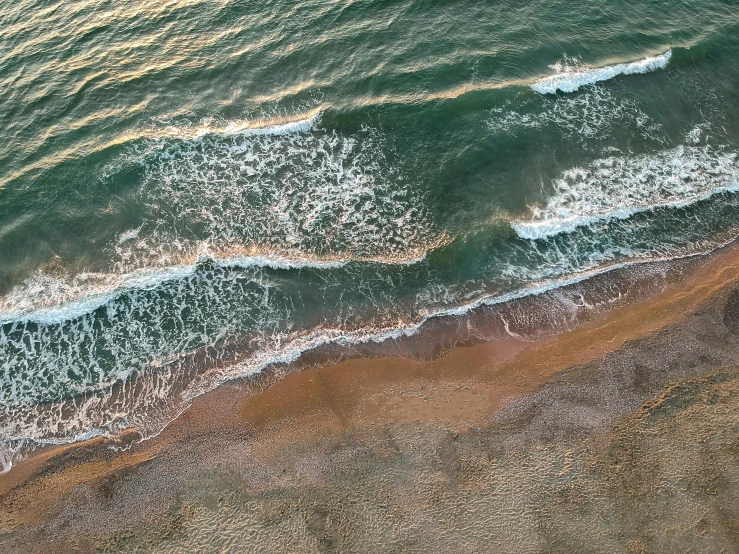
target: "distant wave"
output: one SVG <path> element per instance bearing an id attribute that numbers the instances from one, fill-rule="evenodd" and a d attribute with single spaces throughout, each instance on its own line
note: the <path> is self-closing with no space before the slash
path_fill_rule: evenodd
<path id="1" fill-rule="evenodd" d="M 599 68 L 591 68 L 587 67 L 575 68 L 565 67 L 563 71 L 540 79 L 530 86 L 534 91 L 541 94 L 555 94 L 558 90 L 567 93 L 576 91 L 583 86 L 610 79 L 619 75 L 642 74 L 665 68 L 671 59 L 672 51 L 668 49 L 665 53 L 652 57 L 648 57 L 638 61 L 607 66 Z"/>
<path id="2" fill-rule="evenodd" d="M 693 147 L 681 146 L 658 154 L 629 157 L 613 157 L 597 160 L 587 167 L 567 170 L 554 183 L 554 193 L 543 207 L 531 207 L 532 218 L 515 221 L 510 224 L 520 237 L 526 239 L 541 239 L 572 231 L 577 228 L 612 219 L 626 219 L 637 213 L 662 208 L 680 208 L 705 200 L 716 194 L 739 191 L 739 168 L 737 154 L 714 150 L 708 147 Z"/>

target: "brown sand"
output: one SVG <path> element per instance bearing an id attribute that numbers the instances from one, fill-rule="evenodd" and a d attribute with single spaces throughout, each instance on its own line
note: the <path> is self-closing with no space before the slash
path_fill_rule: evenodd
<path id="1" fill-rule="evenodd" d="M 411 460 L 418 487 L 438 473 L 463 481 L 499 457 L 509 465 L 496 482 L 510 488 L 509 479 L 531 480 L 530 468 L 564 462 L 552 484 L 568 474 L 567 458 L 583 483 L 596 466 L 601 484 L 611 483 L 626 465 L 639 466 L 637 442 L 644 461 L 655 457 L 633 431 L 678 393 L 690 398 L 674 410 L 680 437 L 688 442 L 698 421 L 717 428 L 707 438 L 721 442 L 739 430 L 722 428 L 702 395 L 718 395 L 727 422 L 733 422 L 738 377 L 732 369 L 739 361 L 739 352 L 724 304 L 739 276 L 738 248 L 733 245 L 705 259 L 679 281 L 649 299 L 601 314 L 574 330 L 531 343 L 514 338 L 455 349 L 435 360 L 420 361 L 397 357 L 352 360 L 291 374 L 256 395 L 249 383 L 233 382 L 197 399 L 192 407 L 157 437 L 119 453 L 105 448 L 108 441 L 98 440 L 80 445 L 46 449 L 17 464 L 9 473 L 0 477 L 0 535 L 11 550 L 40 552 L 47 546 L 62 550 L 127 549 L 178 551 L 174 546 L 187 535 L 177 522 L 202 520 L 202 506 L 221 505 L 217 496 L 189 493 L 193 482 L 215 487 L 226 496 L 235 491 L 249 495 L 250 507 L 273 505 L 260 496 L 265 490 L 280 491 L 288 505 L 314 506 L 325 525 L 328 516 L 322 510 L 339 520 L 352 510 L 325 507 L 306 493 L 306 484 L 320 482 L 328 496 L 352 486 L 337 477 L 355 458 L 336 458 L 336 452 L 359 451 L 385 461 L 401 454 Z M 344 530 L 324 544 L 307 523 L 295 526 L 308 535 L 281 543 L 259 539 L 231 551 L 271 548 L 287 551 L 352 551 L 363 540 L 360 531 Z M 490 483 L 474 478 L 478 499 L 464 498 L 497 533 L 502 551 L 525 551 L 524 545 L 551 544 L 524 526 L 521 537 L 506 537 L 482 492 Z M 459 463 L 458 447 L 488 457 L 468 467 L 446 468 L 427 474 L 419 468 L 430 462 L 407 453 L 434 444 L 439 448 L 427 459 L 443 465 Z M 562 542 L 569 547 L 591 544 L 582 551 L 617 548 L 650 551 L 649 531 L 620 543 L 605 529 L 600 543 Z M 374 458 L 357 479 L 367 492 L 386 485 L 387 468 Z M 616 491 L 604 510 L 623 520 L 630 509 L 629 498 Z M 632 484 L 644 509 L 654 491 L 641 482 L 641 472 Z M 715 545 L 737 546 L 728 522 L 717 535 Z M 623 436 L 627 461 L 610 464 L 609 454 Z M 407 542 L 396 543 L 380 533 L 376 546 L 395 544 L 398 550 L 412 550 Z M 472 513 L 447 525 L 475 528 L 476 516 Z M 716 495 L 738 490 L 736 482 L 715 485 Z M 136 492 L 118 492 L 119 482 L 137 483 Z M 601 435 L 591 433 L 620 421 L 620 429 Z M 460 538 L 450 542 L 438 551 L 458 551 Z M 406 437 L 404 446 L 391 446 L 390 435 Z M 191 528 L 207 536 L 209 527 L 203 522 Z M 495 537 L 483 537 L 473 545 L 493 545 Z M 725 450 L 729 466 L 739 443 Z M 463 442 L 450 447 L 447 441 L 464 433 Z M 166 538 L 151 539 L 158 529 L 166 529 Z M 409 509 L 399 498 L 385 503 Z M 215 546 L 219 525 L 209 530 Z M 146 483 L 156 483 L 156 493 L 146 489 Z M 685 529 L 675 522 L 678 539 Z M 413 533 L 395 530 L 408 539 Z"/>
<path id="2" fill-rule="evenodd" d="M 252 428 L 273 433 L 281 429 L 294 429 L 289 440 L 297 440 L 305 431 L 305 418 L 321 417 L 317 429 L 335 431 L 360 425 L 417 421 L 442 422 L 450 429 L 462 430 L 482 424 L 506 402 L 517 396 L 532 392 L 552 375 L 563 369 L 591 361 L 619 348 L 627 341 L 638 339 L 680 319 L 723 288 L 739 279 L 739 261 L 736 247 L 731 247 L 712 258 L 684 281 L 674 284 L 651 299 L 606 313 L 573 331 L 531 343 L 511 339 L 455 349 L 439 359 L 421 362 L 403 358 L 355 359 L 318 369 L 311 369 L 292 374 L 260 394 L 245 398 L 239 407 L 239 416 Z M 213 402 L 222 402 L 214 394 Z"/>

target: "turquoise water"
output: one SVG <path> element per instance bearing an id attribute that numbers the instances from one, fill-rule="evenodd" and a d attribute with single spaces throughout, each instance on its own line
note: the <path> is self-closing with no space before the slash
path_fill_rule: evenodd
<path id="1" fill-rule="evenodd" d="M 18 446 L 72 440 L 137 426 L 154 433 L 195 396 L 228 379 L 258 373 L 274 362 L 289 362 L 318 346 L 375 343 L 416 333 L 428 320 L 547 289 L 622 265 L 707 252 L 738 234 L 739 168 L 739 5 L 734 1 L 503 2 L 313 1 L 301 2 L 5 2 L 0 13 L 0 427 L 6 466 Z"/>

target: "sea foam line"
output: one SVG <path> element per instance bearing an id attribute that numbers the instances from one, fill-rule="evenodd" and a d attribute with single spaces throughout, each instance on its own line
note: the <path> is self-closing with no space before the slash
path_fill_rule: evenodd
<path id="1" fill-rule="evenodd" d="M 131 290 L 149 290 L 167 282 L 187 278 L 195 274 L 198 268 L 209 263 L 221 268 L 232 269 L 265 268 L 283 270 L 306 269 L 335 269 L 347 266 L 351 263 L 368 263 L 392 265 L 412 265 L 425 259 L 426 251 L 416 257 L 402 260 L 366 259 L 314 259 L 259 255 L 224 258 L 201 255 L 194 263 L 177 265 L 159 269 L 143 269 L 126 274 L 108 276 L 108 281 L 97 287 L 81 290 L 82 298 L 34 309 L 21 309 L 0 311 L 0 324 L 20 323 L 58 324 L 86 315 Z M 7 297 L 3 299 L 6 304 L 10 303 Z"/>
<path id="2" fill-rule="evenodd" d="M 530 86 L 538 94 L 555 94 L 558 90 L 567 93 L 576 91 L 583 86 L 610 79 L 619 75 L 642 74 L 665 68 L 671 59 L 673 51 L 669 50 L 661 54 L 653 57 L 648 57 L 638 61 L 607 66 L 599 68 L 566 69 L 562 72 L 539 79 Z"/>
<path id="3" fill-rule="evenodd" d="M 524 221 L 512 222 L 511 226 L 520 238 L 532 240 L 537 240 L 571 232 L 580 227 L 586 227 L 596 223 L 627 219 L 639 213 L 652 212 L 658 209 L 670 208 L 675 209 L 684 208 L 709 199 L 714 196 L 726 193 L 734 193 L 739 192 L 739 183 L 720 187 L 693 198 L 674 202 L 645 206 L 617 209 L 607 214 L 583 216 L 577 216 L 549 221 Z"/>
<path id="4" fill-rule="evenodd" d="M 668 208 L 675 209 L 684 208 L 707 200 L 716 195 L 739 192 L 739 169 L 737 154 L 707 147 L 680 146 L 670 150 L 638 156 L 614 157 L 596 160 L 586 167 L 569 169 L 553 182 L 555 191 L 543 207 L 531 207 L 532 218 L 510 222 L 518 237 L 531 240 L 544 239 L 597 223 L 628 219 L 636 214 Z"/>

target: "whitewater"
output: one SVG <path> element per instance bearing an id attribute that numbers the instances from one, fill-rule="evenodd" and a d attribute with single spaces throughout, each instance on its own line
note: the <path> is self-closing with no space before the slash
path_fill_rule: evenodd
<path id="1" fill-rule="evenodd" d="M 560 91 L 566 93 L 572 93 L 584 86 L 611 79 L 620 75 L 626 75 L 643 74 L 666 68 L 672 56 L 673 51 L 669 50 L 659 55 L 652 57 L 647 57 L 637 61 L 612 65 L 596 68 L 585 66 L 554 65 L 554 68 L 558 70 L 556 74 L 541 78 L 531 85 L 532 90 L 540 94 L 554 94 Z"/>

